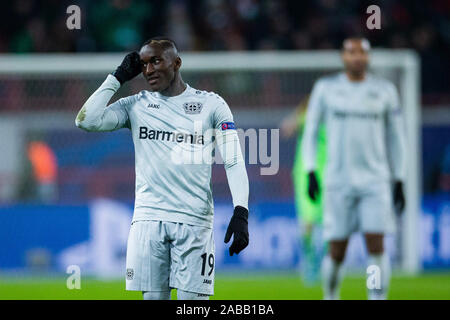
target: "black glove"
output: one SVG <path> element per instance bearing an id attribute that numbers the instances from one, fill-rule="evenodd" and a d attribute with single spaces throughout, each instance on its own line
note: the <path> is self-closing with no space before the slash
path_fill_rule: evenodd
<path id="1" fill-rule="evenodd" d="M 122 85 L 124 83 L 132 79 L 136 76 L 142 71 L 141 66 L 139 53 L 135 52 L 130 52 L 132 53 L 127 54 L 123 60 L 120 66 L 112 73 Z"/>
<path id="2" fill-rule="evenodd" d="M 311 200 L 314 202 L 316 201 L 319 195 L 320 191 L 319 183 L 318 182 L 314 171 L 310 171 L 308 175 L 308 194 Z"/>
<path id="3" fill-rule="evenodd" d="M 228 227 L 226 233 L 224 241 L 227 244 L 230 240 L 233 233 L 234 235 L 233 241 L 229 249 L 229 253 L 231 257 L 235 253 L 237 254 L 241 251 L 248 246 L 249 241 L 248 224 L 248 210 L 241 206 L 235 206 L 234 213 L 231 219 Z"/>
<path id="4" fill-rule="evenodd" d="M 393 195 L 394 205 L 396 213 L 399 215 L 402 213 L 405 206 L 405 199 L 403 189 L 403 185 L 401 181 L 396 181 L 394 184 Z"/>

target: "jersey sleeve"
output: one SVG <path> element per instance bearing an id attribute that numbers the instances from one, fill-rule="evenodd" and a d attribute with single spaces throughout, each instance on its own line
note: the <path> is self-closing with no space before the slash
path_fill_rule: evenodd
<path id="1" fill-rule="evenodd" d="M 323 80 L 319 80 L 314 86 L 310 97 L 306 113 L 306 117 L 302 143 L 302 153 L 304 165 L 307 172 L 314 171 L 317 166 L 316 156 L 317 150 L 318 130 L 323 118 L 324 108 L 323 98 L 324 92 L 324 85 Z"/>
<path id="2" fill-rule="evenodd" d="M 110 111 L 115 113 L 117 118 L 117 123 L 114 129 L 126 128 L 131 129 L 131 126 L 128 111 L 130 107 L 135 101 L 135 97 L 133 96 L 128 96 L 130 97 L 125 97 L 120 99 L 107 107 Z"/>
<path id="3" fill-rule="evenodd" d="M 224 126 L 231 127 L 228 129 L 235 129 L 234 124 L 233 116 L 230 109 L 228 105 L 225 101 L 224 99 L 217 95 L 214 95 L 214 102 L 216 106 L 215 109 L 213 116 L 213 125 L 214 129 L 221 129 L 226 127 Z"/>
<path id="4" fill-rule="evenodd" d="M 389 83 L 386 90 L 387 94 L 386 126 L 386 137 L 388 157 L 393 179 L 403 181 L 406 176 L 406 135 L 404 123 L 403 109 L 401 106 L 399 96 L 397 90 L 393 84 Z"/>
<path id="5" fill-rule="evenodd" d="M 107 105 L 111 98 L 119 88 L 120 84 L 114 76 L 108 75 L 107 79 L 102 84 L 87 100 L 77 115 L 75 122 L 76 126 L 87 131 L 113 131 L 125 127 L 129 127 L 128 107 L 132 104 L 133 96 L 120 99 L 114 103 Z"/>
<path id="6" fill-rule="evenodd" d="M 234 207 L 238 206 L 238 205 L 248 209 L 249 186 L 249 182 L 242 153 L 238 135 L 233 121 L 233 117 L 230 109 L 226 102 L 220 97 L 216 95 L 216 107 L 213 116 L 213 125 L 215 132 L 216 141 L 218 150 L 222 158 L 226 172 L 228 183 L 232 197 Z"/>

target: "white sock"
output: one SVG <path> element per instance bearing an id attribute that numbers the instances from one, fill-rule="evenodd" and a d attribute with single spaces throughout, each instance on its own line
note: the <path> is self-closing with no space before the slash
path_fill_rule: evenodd
<path id="1" fill-rule="evenodd" d="M 170 291 L 143 291 L 143 299 L 146 300 L 170 300 Z"/>
<path id="2" fill-rule="evenodd" d="M 343 273 L 342 262 L 338 262 L 334 260 L 327 254 L 322 261 L 322 280 L 323 284 L 324 300 L 336 300 L 340 299 L 339 293 L 340 289 L 340 285 Z"/>
<path id="3" fill-rule="evenodd" d="M 368 291 L 368 300 L 385 300 L 387 297 L 391 273 L 391 269 L 389 256 L 385 253 L 380 254 L 369 254 L 368 260 L 367 279 L 366 283 Z"/>
<path id="4" fill-rule="evenodd" d="M 209 300 L 209 295 L 202 294 L 191 292 L 186 291 L 178 289 L 177 290 L 177 299 L 180 300 Z"/>

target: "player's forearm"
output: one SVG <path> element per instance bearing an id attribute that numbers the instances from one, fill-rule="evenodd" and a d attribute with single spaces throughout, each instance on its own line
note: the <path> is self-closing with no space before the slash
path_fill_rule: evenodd
<path id="1" fill-rule="evenodd" d="M 319 127 L 322 121 L 323 107 L 322 98 L 325 91 L 323 82 L 320 79 L 314 86 L 313 90 L 310 97 L 306 114 L 305 126 L 304 128 L 302 142 L 302 157 L 306 171 L 309 172 L 316 170 L 316 157 L 317 143 Z"/>
<path id="2" fill-rule="evenodd" d="M 302 155 L 304 166 L 306 171 L 309 172 L 316 170 L 316 158 L 318 125 L 310 123 L 307 123 L 304 132 L 302 140 Z"/>
<path id="3" fill-rule="evenodd" d="M 404 181 L 406 177 L 406 142 L 403 121 L 400 115 L 390 120 L 389 135 L 387 140 L 388 142 L 388 149 L 390 153 L 390 158 L 392 170 L 392 176 L 393 180 L 398 181 Z"/>
<path id="4" fill-rule="evenodd" d="M 226 173 L 228 181 L 229 186 L 231 193 L 234 207 L 241 206 L 248 209 L 249 184 L 248 178 L 244 162 L 242 161 L 231 166 L 226 169 Z"/>
<path id="5" fill-rule="evenodd" d="M 232 130 L 225 133 L 218 132 L 216 136 L 218 148 L 224 162 L 227 178 L 233 201 L 234 207 L 241 206 L 248 209 L 249 183 L 244 161 L 241 150 L 238 136 L 236 131 Z"/>
<path id="6" fill-rule="evenodd" d="M 116 128 L 118 121 L 117 115 L 113 112 L 109 112 L 107 105 L 111 98 L 120 87 L 119 81 L 112 75 L 108 75 L 107 79 L 102 84 L 89 98 L 85 103 L 79 112 L 75 120 L 76 126 L 87 131 L 104 131 L 113 130 Z"/>

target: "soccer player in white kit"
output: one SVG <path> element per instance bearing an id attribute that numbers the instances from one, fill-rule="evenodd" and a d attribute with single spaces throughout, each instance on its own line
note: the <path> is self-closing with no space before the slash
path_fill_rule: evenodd
<path id="1" fill-rule="evenodd" d="M 405 204 L 402 183 L 405 178 L 405 134 L 399 98 L 395 87 L 392 83 L 367 72 L 370 44 L 365 38 L 348 38 L 343 42 L 342 55 L 345 71 L 319 79 L 314 86 L 308 107 L 305 131 L 302 145 L 305 166 L 309 172 L 309 194 L 316 194 L 321 191 L 315 176 L 316 164 L 316 143 L 319 124 L 324 123 L 327 134 L 327 150 L 328 160 L 326 167 L 324 193 L 324 238 L 329 244 L 329 251 L 322 264 L 322 274 L 325 299 L 339 299 L 339 290 L 343 262 L 349 237 L 354 231 L 361 231 L 364 235 L 368 256 L 368 266 L 375 266 L 380 272 L 380 287 L 368 288 L 368 299 L 386 299 L 390 277 L 390 261 L 383 247 L 383 235 L 392 229 L 392 198 L 397 212 L 401 213 Z"/>
<path id="2" fill-rule="evenodd" d="M 175 43 L 171 39 L 156 37 L 144 43 L 139 53 L 135 52 L 128 54 L 120 65 L 89 98 L 78 113 L 76 120 L 77 127 L 90 131 L 111 131 L 123 128 L 130 128 L 135 149 L 136 188 L 134 212 L 127 245 L 126 270 L 126 290 L 143 291 L 143 298 L 148 300 L 169 299 L 171 288 L 177 288 L 177 299 L 208 299 L 214 292 L 214 270 L 213 205 L 211 182 L 212 146 L 217 146 L 223 160 L 233 201 L 234 211 L 225 236 L 226 244 L 234 234 L 229 251 L 230 255 L 237 254 L 247 246 L 249 241 L 248 226 L 248 205 L 249 183 L 232 114 L 226 102 L 217 94 L 192 88 L 182 80 L 180 72 L 181 62 Z M 110 99 L 123 83 L 142 73 L 150 88 L 107 105 Z"/>

